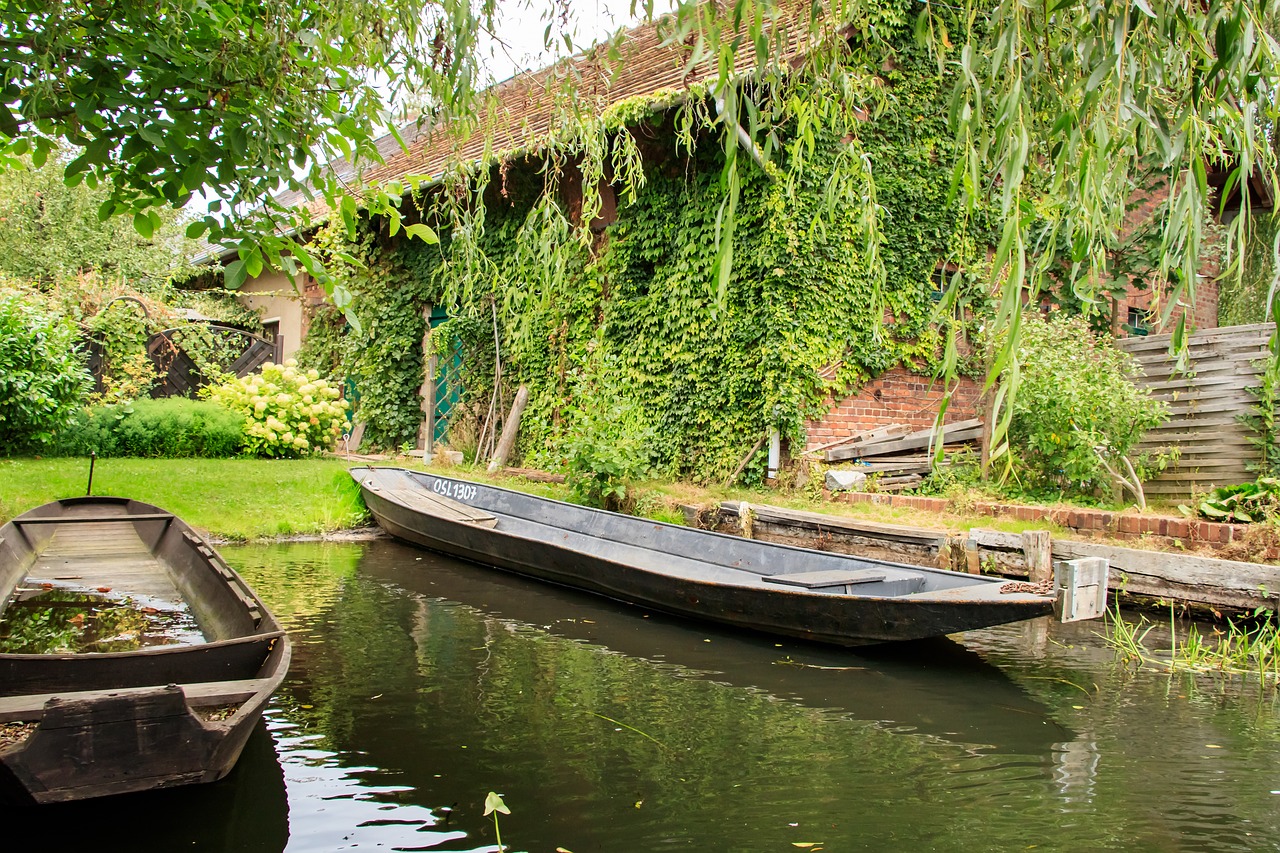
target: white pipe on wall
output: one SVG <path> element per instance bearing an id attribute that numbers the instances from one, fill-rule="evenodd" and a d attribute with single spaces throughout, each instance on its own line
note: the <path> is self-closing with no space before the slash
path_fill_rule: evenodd
<path id="1" fill-rule="evenodd" d="M 769 446 L 768 450 L 767 477 L 772 480 L 777 478 L 780 465 L 781 446 L 779 430 L 775 427 L 770 427 L 768 431 L 768 440 Z"/>

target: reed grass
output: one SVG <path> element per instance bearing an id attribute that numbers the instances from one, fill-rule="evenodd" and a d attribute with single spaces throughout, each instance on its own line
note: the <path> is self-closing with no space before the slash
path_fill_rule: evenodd
<path id="1" fill-rule="evenodd" d="M 1280 626 L 1274 614 L 1261 608 L 1249 616 L 1227 620 L 1225 629 L 1214 628 L 1210 634 L 1203 634 L 1193 623 L 1179 640 L 1173 608 L 1170 608 L 1170 639 L 1168 648 L 1154 648 L 1148 641 L 1148 637 L 1157 624 L 1142 616 L 1137 623 L 1120 618 L 1118 608 L 1108 613 L 1109 630 L 1106 641 L 1125 661 L 1170 671 L 1257 677 L 1263 685 L 1280 686 Z"/>

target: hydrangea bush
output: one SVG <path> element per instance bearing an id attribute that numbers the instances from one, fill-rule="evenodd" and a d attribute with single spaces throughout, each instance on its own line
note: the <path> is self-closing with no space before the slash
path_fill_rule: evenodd
<path id="1" fill-rule="evenodd" d="M 331 449 L 342 433 L 349 404 L 340 398 L 340 389 L 313 370 L 305 371 L 298 368 L 296 360 L 288 358 L 282 366 L 267 361 L 261 372 L 208 387 L 205 392 L 208 398 L 245 417 L 245 454 L 269 457 L 293 458 Z"/>

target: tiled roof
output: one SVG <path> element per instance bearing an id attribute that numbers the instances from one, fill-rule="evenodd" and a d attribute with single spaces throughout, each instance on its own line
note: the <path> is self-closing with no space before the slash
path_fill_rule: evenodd
<path id="1" fill-rule="evenodd" d="M 652 95 L 665 90 L 685 91 L 696 84 L 717 80 L 716 58 L 713 53 L 690 66 L 693 46 L 665 37 L 674 28 L 669 18 L 634 27 L 621 36 L 618 61 L 611 64 L 601 46 L 543 69 L 514 76 L 490 89 L 489 106 L 478 130 L 461 140 L 446 127 L 420 128 L 413 122 L 401 131 L 409 150 L 402 150 L 389 134 L 377 142 L 385 162 L 367 167 L 363 178 L 370 183 L 401 179 L 410 175 L 438 178 L 453 164 L 474 162 L 489 154 L 503 154 L 546 142 L 556 122 L 570 112 L 599 115 L 612 106 L 633 97 Z M 788 63 L 804 53 L 810 43 L 809 2 L 784 4 L 775 26 L 785 27 L 785 46 L 778 61 Z M 756 66 L 755 51 L 746 38 L 734 58 L 734 76 L 749 74 Z M 572 104 L 562 104 L 567 79 L 573 79 Z M 301 195 L 294 193 L 276 199 L 286 205 L 301 202 Z M 308 205 L 315 214 L 326 209 L 322 199 Z M 352 173 L 348 163 L 333 165 Z"/>

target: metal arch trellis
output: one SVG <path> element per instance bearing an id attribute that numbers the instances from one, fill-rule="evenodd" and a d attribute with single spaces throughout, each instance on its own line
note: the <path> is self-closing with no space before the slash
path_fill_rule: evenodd
<path id="1" fill-rule="evenodd" d="M 205 375 L 205 366 L 240 377 L 250 374 L 269 361 L 281 361 L 279 341 L 269 340 L 234 327 L 210 324 L 199 328 L 211 336 L 214 343 L 213 351 L 202 365 L 194 355 L 182 346 L 182 337 L 193 332 L 192 326 L 167 329 L 150 336 L 146 346 L 148 355 L 161 378 L 151 391 L 151 397 L 191 396 L 212 378 Z"/>

